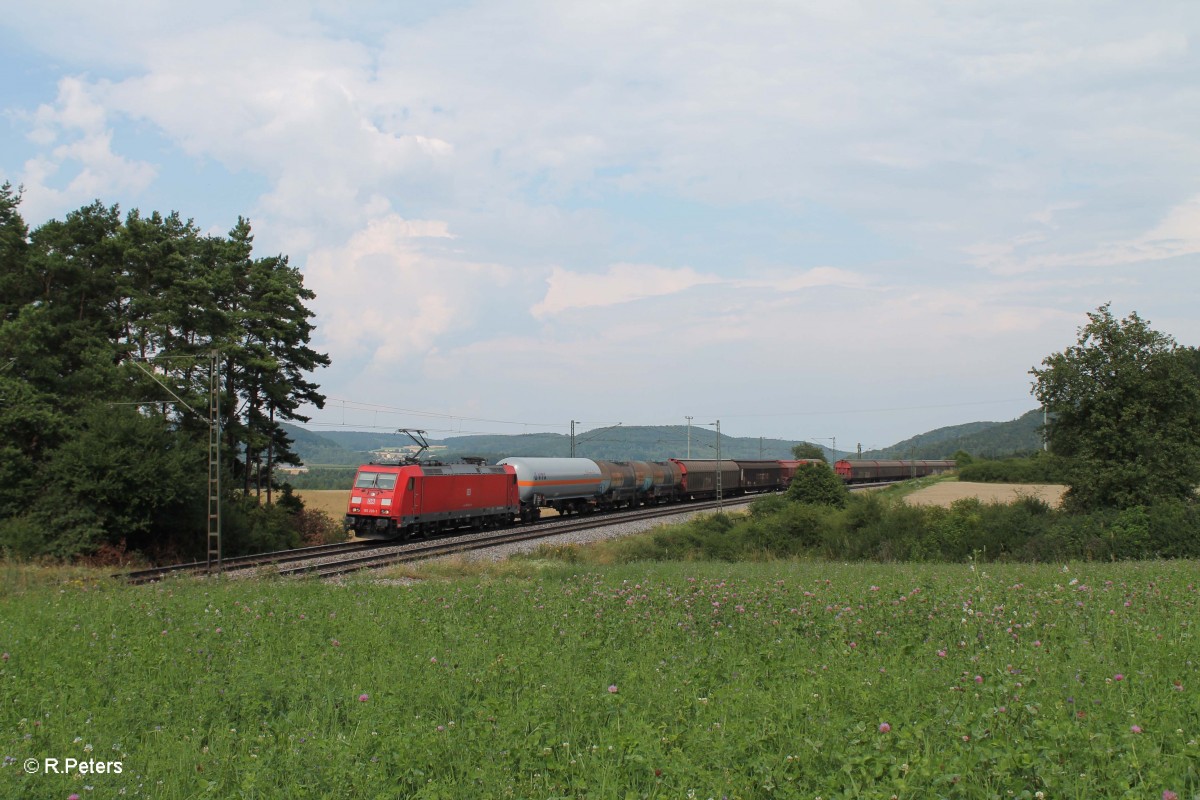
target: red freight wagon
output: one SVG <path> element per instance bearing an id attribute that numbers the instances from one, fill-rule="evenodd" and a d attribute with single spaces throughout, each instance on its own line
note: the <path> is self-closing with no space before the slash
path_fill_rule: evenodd
<path id="1" fill-rule="evenodd" d="M 852 460 L 842 459 L 835 464 L 835 472 L 847 482 L 854 483 L 876 481 L 895 481 L 940 474 L 956 468 L 956 462 L 952 460 Z"/>
<path id="2" fill-rule="evenodd" d="M 511 523 L 520 511 L 516 472 L 512 467 L 464 464 L 442 465 L 390 465 L 370 464 L 359 467 L 351 493 L 344 526 L 360 538 L 388 539 L 464 527 L 478 528 Z"/>
<path id="3" fill-rule="evenodd" d="M 783 488 L 787 488 L 793 480 L 797 470 L 802 467 L 814 464 L 818 464 L 828 466 L 825 461 L 818 459 L 798 459 L 796 460 L 783 460 L 779 462 L 781 469 L 781 484 Z"/>
<path id="4" fill-rule="evenodd" d="M 717 478 L 719 469 L 722 494 L 731 496 L 741 494 L 741 471 L 735 461 L 722 459 L 719 463 L 715 460 L 687 459 L 669 459 L 681 468 L 681 495 L 693 499 L 699 499 L 717 496 Z"/>

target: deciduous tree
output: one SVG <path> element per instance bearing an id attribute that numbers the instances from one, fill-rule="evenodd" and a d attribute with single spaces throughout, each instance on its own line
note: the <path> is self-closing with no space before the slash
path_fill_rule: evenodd
<path id="1" fill-rule="evenodd" d="M 1134 312 L 1124 319 L 1114 318 L 1107 303 L 1088 315 L 1089 323 L 1079 329 L 1077 344 L 1043 359 L 1042 368 L 1034 368 L 1034 394 L 1050 413 L 1048 438 L 1052 453 L 1067 460 L 1070 487 L 1065 501 L 1070 507 L 1082 510 L 1135 507 L 1167 498 L 1192 499 L 1200 477 L 1200 378 L 1196 366 L 1196 350 L 1178 346 L 1172 337 L 1154 330 Z"/>
<path id="2" fill-rule="evenodd" d="M 791 450 L 796 459 L 818 459 L 822 461 L 827 461 L 824 450 L 818 445 L 808 442 L 802 442 L 792 446 Z"/>

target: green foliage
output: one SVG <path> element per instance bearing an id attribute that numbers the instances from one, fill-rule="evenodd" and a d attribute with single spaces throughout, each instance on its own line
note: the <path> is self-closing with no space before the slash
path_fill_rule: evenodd
<path id="1" fill-rule="evenodd" d="M 6 184 L 0 190 L 0 517 L 13 521 L 0 528 L 0 544 L 19 554 L 71 557 L 99 548 L 178 552 L 202 541 L 204 532 L 208 434 L 207 409 L 210 351 L 220 350 L 223 480 L 227 504 L 235 487 L 259 492 L 274 485 L 274 464 L 295 459 L 280 421 L 297 418 L 301 403 L 322 404 L 323 398 L 302 375 L 329 362 L 307 346 L 313 316 L 303 304 L 313 296 L 284 256 L 252 259 L 250 225 L 243 219 L 227 238 L 207 236 L 176 214 L 142 216 L 136 209 L 122 220 L 117 208 L 96 202 L 28 232 L 17 210 L 21 198 Z M 272 525 L 255 521 L 247 530 L 266 532 Z M 268 532 L 245 537 L 267 541 L 280 537 Z"/>
<path id="2" fill-rule="evenodd" d="M 1069 465 L 1059 458 L 1045 454 L 1039 454 L 1028 458 L 1016 458 L 1001 460 L 978 460 L 967 463 L 959 462 L 958 476 L 961 481 L 972 482 L 1015 483 L 1066 483 L 1069 478 Z"/>
<path id="3" fill-rule="evenodd" d="M 222 511 L 222 529 L 224 555 L 230 556 L 294 548 L 301 546 L 302 538 L 294 523 L 293 513 L 276 505 L 265 505 L 252 498 L 243 498 L 225 505 Z"/>
<path id="4" fill-rule="evenodd" d="M 688 523 L 661 528 L 650 535 L 629 537 L 600 549 L 617 561 L 700 560 L 741 561 L 796 557 L 818 557 L 833 561 L 932 562 L 996 561 L 1055 562 L 1072 559 L 1103 560 L 1200 557 L 1200 504 L 1172 499 L 1151 506 L 1080 514 L 1053 509 L 1036 497 L 1024 497 L 1010 503 L 985 503 L 972 499 L 958 500 L 948 508 L 910 505 L 878 492 L 851 494 L 845 507 L 799 503 L 777 496 L 758 499 L 744 516 L 703 517 Z M 587 562 L 587 556 L 571 555 L 572 560 Z M 547 557 L 563 559 L 562 553 L 547 553 Z"/>
<path id="5" fill-rule="evenodd" d="M 287 484 L 296 489 L 345 489 L 351 485 L 357 468 L 353 467 L 316 467 L 310 466 L 308 471 L 287 476 Z"/>
<path id="6" fill-rule="evenodd" d="M 1077 344 L 1042 360 L 1043 368 L 1030 371 L 1036 378 L 1034 393 L 1051 414 L 1048 436 L 1053 452 L 1070 461 L 1068 506 L 1083 510 L 1145 506 L 1164 499 L 1191 497 L 1200 481 L 1200 381 L 1195 350 L 1178 347 L 1171 337 L 1153 330 L 1135 313 L 1118 321 L 1105 304 L 1089 315 L 1089 323 L 1080 329 Z"/>
<path id="7" fill-rule="evenodd" d="M 849 493 L 842 479 L 826 464 L 810 464 L 798 466 L 787 492 L 787 498 L 795 502 L 836 507 L 840 508 L 845 506 Z"/>
<path id="8" fill-rule="evenodd" d="M 818 459 L 822 461 L 827 461 L 827 457 L 823 448 L 815 444 L 808 442 L 802 442 L 795 445 L 791 448 L 792 454 L 795 459 L 803 460 L 806 459 Z"/>

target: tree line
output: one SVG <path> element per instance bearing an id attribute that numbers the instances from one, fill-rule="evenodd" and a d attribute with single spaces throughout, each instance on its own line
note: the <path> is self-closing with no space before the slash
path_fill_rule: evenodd
<path id="1" fill-rule="evenodd" d="M 0 548 L 17 555 L 66 557 L 106 550 L 188 555 L 203 547 L 207 518 L 211 354 L 216 353 L 223 512 L 230 551 L 286 542 L 293 534 L 280 512 L 260 507 L 260 495 L 272 500 L 275 465 L 296 459 L 282 421 L 306 421 L 300 410 L 305 403 L 321 408 L 325 397 L 307 376 L 330 360 L 310 347 L 313 314 L 306 305 L 314 296 L 285 255 L 255 256 L 250 221 L 240 217 L 225 237 L 205 234 L 178 214 L 127 212 L 98 201 L 30 230 L 19 213 L 20 192 L 7 183 L 0 187 Z"/>

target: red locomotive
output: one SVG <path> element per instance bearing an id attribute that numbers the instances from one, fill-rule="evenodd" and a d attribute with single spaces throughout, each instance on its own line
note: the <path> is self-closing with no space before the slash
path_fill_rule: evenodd
<path id="1" fill-rule="evenodd" d="M 516 471 L 510 467 L 467 464 L 437 465 L 401 465 L 369 464 L 359 468 L 351 493 L 345 527 L 358 537 L 383 539 L 402 538 L 464 527 L 484 528 L 511 524 L 521 511 Z"/>

